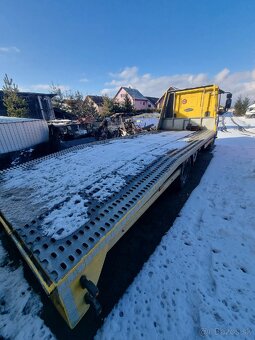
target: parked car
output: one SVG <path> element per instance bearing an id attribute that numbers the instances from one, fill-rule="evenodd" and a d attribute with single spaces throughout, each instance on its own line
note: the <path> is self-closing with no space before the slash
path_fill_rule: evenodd
<path id="1" fill-rule="evenodd" d="M 249 118 L 255 118 L 255 104 L 253 104 L 249 106 L 245 114 L 246 117 Z"/>

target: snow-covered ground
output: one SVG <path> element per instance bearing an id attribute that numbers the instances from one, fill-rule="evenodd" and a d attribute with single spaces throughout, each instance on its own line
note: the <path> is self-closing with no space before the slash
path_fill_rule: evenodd
<path id="1" fill-rule="evenodd" d="M 97 335 L 97 339 L 198 339 L 202 337 L 220 339 L 255 339 L 255 268 L 254 264 L 255 244 L 255 135 L 240 132 L 229 118 L 225 118 L 228 132 L 219 132 L 213 158 L 199 186 L 195 189 L 172 227 L 162 240 L 160 244 L 122 298 L 105 321 L 104 325 Z"/>
<path id="2" fill-rule="evenodd" d="M 152 125 L 156 128 L 158 124 L 159 120 L 158 118 L 153 118 L 155 117 L 150 118 L 146 118 L 140 117 L 142 118 L 133 118 L 134 124 L 139 127 L 142 128 L 144 128 L 148 126 Z"/>
<path id="3" fill-rule="evenodd" d="M 255 128 L 255 118 L 251 118 L 239 117 L 234 116 L 233 118 L 235 122 L 236 121 L 239 124 L 243 126 L 247 129 L 251 128 Z"/>
<path id="4" fill-rule="evenodd" d="M 43 321 L 40 317 L 40 313 L 42 306 L 40 299 L 32 290 L 23 275 L 22 265 L 17 268 L 10 260 L 0 241 L 0 338 L 7 339 L 27 340 L 32 339 L 36 339 L 45 340 L 54 339 L 54 337 Z"/>
<path id="5" fill-rule="evenodd" d="M 156 113 L 151 113 L 143 114 L 135 116 L 132 118 L 135 125 L 141 128 L 152 125 L 156 128 L 158 124 L 160 115 L 159 113 L 155 112 Z"/>
<path id="6" fill-rule="evenodd" d="M 97 339 L 199 339 L 200 337 L 222 339 L 231 339 L 236 335 L 238 339 L 255 339 L 255 269 L 253 260 L 255 255 L 255 146 L 254 129 L 250 129 L 251 133 L 239 131 L 227 117 L 228 132 L 219 132 L 213 158 L 200 184 L 194 191 L 185 205 L 176 221 L 122 298 L 105 321 L 104 325 L 97 335 Z M 40 318 L 41 303 L 39 298 L 29 287 L 23 275 L 22 269 L 13 266 L 0 243 L 0 337 L 11 339 L 50 339 L 54 337 Z M 70 163 L 65 165 L 69 169 Z"/>

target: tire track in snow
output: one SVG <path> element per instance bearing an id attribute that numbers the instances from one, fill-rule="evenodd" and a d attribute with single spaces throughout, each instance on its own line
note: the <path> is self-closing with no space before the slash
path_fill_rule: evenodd
<path id="1" fill-rule="evenodd" d="M 239 124 L 235 121 L 233 117 L 230 117 L 231 121 L 235 124 L 240 132 L 244 134 L 249 136 L 251 135 L 255 135 L 255 133 L 252 132 L 247 130 L 245 127 Z"/>

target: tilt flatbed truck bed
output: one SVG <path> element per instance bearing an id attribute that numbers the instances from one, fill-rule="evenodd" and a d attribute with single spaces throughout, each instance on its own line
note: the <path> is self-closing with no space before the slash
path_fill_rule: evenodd
<path id="1" fill-rule="evenodd" d="M 100 306 L 97 300 L 98 290 L 96 286 L 108 251 L 176 178 L 184 175 L 187 164 L 196 158 L 197 152 L 213 143 L 216 135 L 218 97 L 221 90 L 215 85 L 200 88 L 166 92 L 158 128 L 162 131 L 75 147 L 7 170 L 0 173 L 0 223 L 10 237 L 56 307 L 71 328 L 75 327 L 91 305 L 99 312 Z M 199 114 L 194 112 L 199 106 Z"/>

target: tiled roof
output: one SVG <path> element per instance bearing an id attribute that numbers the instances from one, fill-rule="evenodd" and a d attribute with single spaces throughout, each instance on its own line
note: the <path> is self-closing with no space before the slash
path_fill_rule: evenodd
<path id="1" fill-rule="evenodd" d="M 89 97 L 93 102 L 99 106 L 102 106 L 103 104 L 103 96 L 91 95 L 86 96 Z"/>
<path id="2" fill-rule="evenodd" d="M 157 102 L 159 98 L 153 97 L 145 97 L 154 105 L 156 105 L 156 101 Z"/>
<path id="3" fill-rule="evenodd" d="M 128 87 L 121 87 L 134 99 L 140 99 L 147 100 L 147 98 L 142 95 L 137 89 L 135 89 Z"/>
<path id="4" fill-rule="evenodd" d="M 38 96 L 43 96 L 54 97 L 55 95 L 56 94 L 48 93 L 43 93 L 27 92 L 17 92 L 17 95 L 22 97 L 26 97 L 30 96 L 31 97 L 36 96 L 40 95 Z M 1 89 L 0 91 L 0 97 L 3 97 L 4 95 L 4 93 Z"/>
<path id="5" fill-rule="evenodd" d="M 168 91 L 173 91 L 178 90 L 178 88 L 170 86 L 167 90 Z M 165 91 L 162 96 L 157 100 L 157 104 L 162 100 L 165 94 Z"/>

